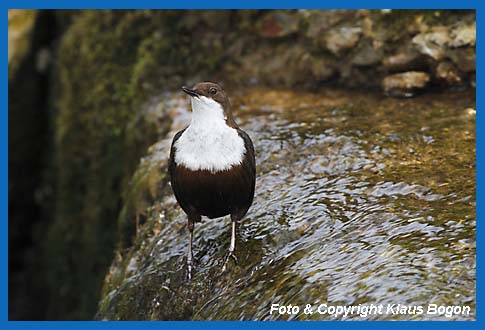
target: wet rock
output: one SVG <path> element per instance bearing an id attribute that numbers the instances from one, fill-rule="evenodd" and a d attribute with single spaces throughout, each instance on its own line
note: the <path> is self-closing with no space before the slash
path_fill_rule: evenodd
<path id="1" fill-rule="evenodd" d="M 282 11 L 275 11 L 271 12 L 264 17 L 259 24 L 259 34 L 264 37 L 271 38 L 277 38 L 284 37 L 296 32 L 298 30 L 299 22 L 299 16 L 295 13 L 290 13 Z"/>
<path id="2" fill-rule="evenodd" d="M 447 85 L 453 86 L 454 85 L 460 85 L 463 81 L 460 71 L 458 70 L 454 64 L 449 61 L 443 61 L 437 66 L 435 75 L 437 79 L 441 81 Z"/>
<path id="3" fill-rule="evenodd" d="M 412 71 L 408 72 L 395 74 L 385 77 L 382 83 L 382 87 L 384 91 L 387 95 L 399 97 L 409 97 L 414 96 L 416 92 L 425 88 L 428 83 L 430 79 L 429 75 L 425 72 Z"/>
<path id="4" fill-rule="evenodd" d="M 229 243 L 230 219 L 206 219 L 196 225 L 194 243 L 194 276 L 191 282 L 186 280 L 186 256 L 188 240 L 185 215 L 176 202 L 166 178 L 166 163 L 171 137 L 176 129 L 173 124 L 169 136 L 152 146 L 139 165 L 134 178 L 135 200 L 146 198 L 145 221 L 138 232 L 133 245 L 119 250 L 105 279 L 96 319 L 109 320 L 277 320 L 297 317 L 268 314 L 268 307 L 273 301 L 288 300 L 301 306 L 310 301 L 333 299 L 352 304 L 361 299 L 371 303 L 390 303 L 399 300 L 421 305 L 434 298 L 450 305 L 474 304 L 475 290 L 474 248 L 457 249 L 455 243 L 464 238 L 473 240 L 475 232 L 474 221 L 461 221 L 475 215 L 475 206 L 454 203 L 465 197 L 473 200 L 474 187 L 475 141 L 461 132 L 474 130 L 474 123 L 468 115 L 456 119 L 456 112 L 475 105 L 472 95 L 425 95 L 421 98 L 399 101 L 374 95 L 329 89 L 313 94 L 290 90 L 263 89 L 259 86 L 246 92 L 243 87 L 233 104 L 239 123 L 253 138 L 258 155 L 258 178 L 254 203 L 239 228 L 236 246 L 237 264 L 231 262 L 227 270 L 222 272 L 222 262 Z M 376 315 L 374 319 L 407 319 L 409 315 Z M 329 319 L 333 316 L 301 314 L 298 319 Z M 461 212 L 438 213 L 445 202 L 452 211 L 458 208 Z M 432 317 L 422 314 L 419 319 L 446 319 L 442 316 Z M 178 94 L 165 93 L 163 99 L 179 98 Z M 460 162 L 448 162 L 459 150 Z M 456 315 L 456 319 L 473 319 L 473 316 Z M 449 227 L 450 222 L 460 221 L 460 227 Z M 412 272 L 413 276 L 403 277 L 401 270 Z M 431 150 L 440 157 L 427 157 Z M 176 101 L 172 106 L 186 108 Z M 425 267 L 431 260 L 436 267 Z M 425 143 L 421 141 L 439 141 L 444 143 Z M 443 248 L 442 240 L 451 243 Z M 435 212 L 443 216 L 434 220 Z M 363 319 L 354 314 L 351 319 Z"/>
<path id="5" fill-rule="evenodd" d="M 358 42 L 362 33 L 362 29 L 359 27 L 341 27 L 332 30 L 328 32 L 325 38 L 325 45 L 327 49 L 331 51 L 335 55 L 339 55 L 355 46 Z"/>
<path id="6" fill-rule="evenodd" d="M 468 72 L 475 71 L 475 51 L 474 47 L 476 42 L 476 23 L 468 24 L 460 23 L 452 29 L 444 26 L 434 27 L 431 31 L 418 34 L 412 40 L 413 44 L 420 53 L 428 56 L 437 61 L 441 61 L 446 57 L 450 58 L 457 66 L 461 71 Z"/>
<path id="7" fill-rule="evenodd" d="M 450 31 L 450 39 L 449 46 L 454 48 L 458 47 L 469 46 L 475 46 L 476 42 L 476 21 L 471 24 L 467 24 L 461 23 Z"/>
<path id="8" fill-rule="evenodd" d="M 448 29 L 447 27 L 442 26 L 433 28 L 432 31 L 418 34 L 412 39 L 412 43 L 421 54 L 426 55 L 437 61 L 441 60 L 445 56 L 446 46 L 450 41 Z"/>

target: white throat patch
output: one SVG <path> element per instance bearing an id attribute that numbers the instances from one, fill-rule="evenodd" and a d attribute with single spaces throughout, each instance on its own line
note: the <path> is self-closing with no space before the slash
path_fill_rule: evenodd
<path id="1" fill-rule="evenodd" d="M 202 96 L 200 97 L 191 97 L 192 111 L 192 118 L 191 123 L 180 137 L 175 144 L 175 162 L 184 166 L 191 170 L 208 170 L 212 172 L 227 170 L 234 166 L 242 163 L 245 150 L 244 141 L 239 135 L 236 130 L 226 124 L 223 110 L 221 105 L 217 102 L 207 97 Z"/>

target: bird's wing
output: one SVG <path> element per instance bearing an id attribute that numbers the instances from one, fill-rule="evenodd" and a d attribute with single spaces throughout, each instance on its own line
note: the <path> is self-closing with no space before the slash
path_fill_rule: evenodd
<path id="1" fill-rule="evenodd" d="M 172 141 L 170 152 L 170 156 L 168 165 L 168 169 L 171 179 L 174 172 L 173 172 L 175 168 L 176 165 L 175 160 L 175 144 L 176 142 L 181 136 L 186 129 L 186 128 L 176 133 Z"/>
<path id="2" fill-rule="evenodd" d="M 243 167 L 247 173 L 247 178 L 251 181 L 252 187 L 251 192 L 251 196 L 255 195 L 254 194 L 255 181 L 256 175 L 256 171 L 255 152 L 253 144 L 248 134 L 237 127 L 237 131 L 239 135 L 244 141 L 246 152 L 243 162 Z"/>
<path id="3" fill-rule="evenodd" d="M 170 152 L 170 156 L 168 164 L 168 170 L 172 189 L 177 200 L 183 209 L 186 210 L 186 205 L 183 205 L 183 201 L 180 200 L 181 193 L 179 185 L 177 183 L 177 176 L 175 175 L 176 165 L 177 165 L 175 161 L 175 144 L 176 142 L 181 136 L 186 129 L 186 128 L 182 130 L 178 132 L 177 132 L 172 141 L 172 143 Z"/>

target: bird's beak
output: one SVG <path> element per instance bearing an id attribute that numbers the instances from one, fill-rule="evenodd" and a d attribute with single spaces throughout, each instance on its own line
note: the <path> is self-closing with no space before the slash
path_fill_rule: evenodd
<path id="1" fill-rule="evenodd" d="M 192 97 L 197 97 L 199 96 L 196 91 L 187 87 L 183 86 L 182 89 L 183 91 Z"/>

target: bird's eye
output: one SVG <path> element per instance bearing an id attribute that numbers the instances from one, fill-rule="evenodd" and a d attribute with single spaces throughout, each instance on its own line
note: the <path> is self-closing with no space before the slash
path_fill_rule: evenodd
<path id="1" fill-rule="evenodd" d="M 215 95 L 217 93 L 217 89 L 215 87 L 211 87 L 209 90 L 209 92 L 211 95 Z"/>

